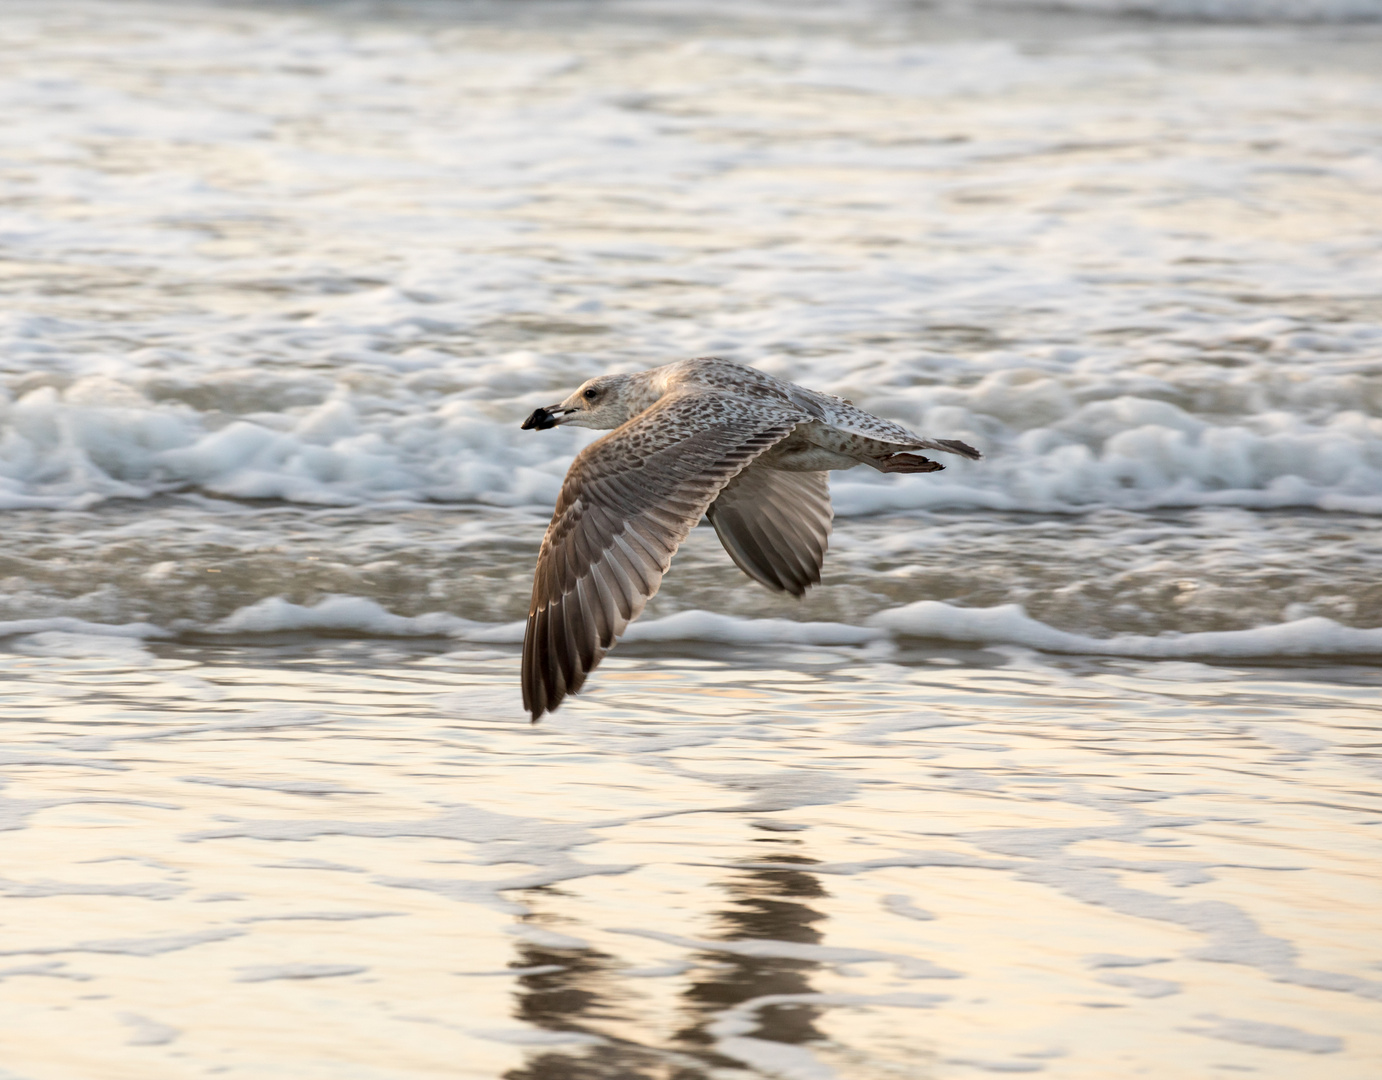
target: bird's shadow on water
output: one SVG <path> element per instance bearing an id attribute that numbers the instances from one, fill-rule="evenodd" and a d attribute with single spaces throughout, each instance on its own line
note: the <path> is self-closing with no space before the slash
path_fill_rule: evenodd
<path id="1" fill-rule="evenodd" d="M 711 1026 L 726 1010 L 767 995 L 799 995 L 812 993 L 811 977 L 822 965 L 809 959 L 741 955 L 708 950 L 693 953 L 691 973 L 677 1000 L 676 1016 L 658 1043 L 637 1042 L 616 1034 L 634 1015 L 641 992 L 624 973 L 629 964 L 599 949 L 551 947 L 523 940 L 511 967 L 529 972 L 519 976 L 514 1011 L 517 1019 L 546 1031 L 599 1038 L 600 1043 L 549 1049 L 503 1075 L 505 1080 L 702 1080 L 725 1068 L 743 1068 L 743 1063 L 716 1053 Z M 768 940 L 814 945 L 824 936 L 816 926 L 829 916 L 810 905 L 829 894 L 809 868 L 818 860 L 790 853 L 774 857 L 775 867 L 735 869 L 716 883 L 725 900 L 707 916 L 714 929 L 705 939 L 729 942 Z M 745 1033 L 754 1039 L 795 1045 L 825 1038 L 816 1026 L 819 1009 L 793 1002 L 756 1009 L 757 1029 Z M 535 919 L 542 919 L 542 908 L 563 897 L 559 889 L 544 886 L 526 893 Z M 769 842 L 796 843 L 772 837 Z"/>

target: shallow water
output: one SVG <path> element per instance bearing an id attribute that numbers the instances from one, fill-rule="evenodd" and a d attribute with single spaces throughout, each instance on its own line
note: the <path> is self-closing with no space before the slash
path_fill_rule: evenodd
<path id="1" fill-rule="evenodd" d="M 1159 0 L 913 4 L 439 3 L 253 5 L 0 1 L 0 275 L 0 722 L 5 868 L 0 875 L 0 1080 L 104 1080 L 202 1076 L 552 1080 L 859 1080 L 984 1075 L 1373 1078 L 1382 1070 L 1378 766 L 1382 637 L 1382 37 L 1373 0 Z M 521 417 L 590 376 L 710 352 L 754 364 L 988 454 L 927 477 L 834 476 L 836 524 L 822 586 L 800 603 L 769 596 L 738 574 L 708 528 L 694 530 L 649 610 L 576 700 L 531 728 L 518 703 L 516 654 L 538 540 L 581 432 L 520 432 Z"/>
<path id="2" fill-rule="evenodd" d="M 1051 1075 L 1371 1077 L 1381 1059 L 1382 955 L 1376 950 L 1379 672 L 1352 667 L 1236 668 L 1181 662 L 1043 660 L 1027 652 L 911 655 L 865 648 L 612 657 L 593 690 L 536 728 L 517 722 L 512 654 L 339 640 L 153 648 L 50 632 L 29 637 L 8 660 L 3 702 L 8 870 L 0 887 L 6 1077 L 203 1076 L 560 1078 L 943 1077 L 1043 1071 Z"/>
<path id="3" fill-rule="evenodd" d="M 707 524 L 692 532 L 642 623 L 705 606 L 741 620 L 764 616 L 852 624 L 915 602 L 945 602 L 958 631 L 966 612 L 1017 601 L 1043 623 L 1096 635 L 1239 631 L 1251 643 L 1252 629 L 1322 615 L 1359 628 L 1382 626 L 1382 518 L 1369 515 L 1203 509 L 1138 513 L 1114 510 L 1076 516 L 963 512 L 921 512 L 837 521 L 822 583 L 801 600 L 770 594 L 739 574 Z M 335 628 L 391 632 L 445 632 L 449 627 L 426 621 L 450 611 L 504 633 L 526 616 L 535 559 L 550 510 L 403 505 L 311 510 L 278 504 L 253 506 L 226 500 L 162 498 L 154 502 L 116 500 L 85 511 L 15 511 L 0 536 L 0 622 L 68 618 L 101 624 L 142 622 L 173 631 L 289 630 L 313 626 L 310 615 L 335 596 L 368 600 L 372 610 Z M 264 599 L 289 601 L 296 609 L 267 610 Z"/>

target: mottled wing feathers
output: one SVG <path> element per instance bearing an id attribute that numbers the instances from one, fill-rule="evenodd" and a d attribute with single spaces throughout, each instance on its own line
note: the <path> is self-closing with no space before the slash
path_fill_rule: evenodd
<path id="1" fill-rule="evenodd" d="M 826 472 L 789 472 L 756 465 L 742 470 L 724 489 L 706 512 L 727 552 L 740 569 L 767 588 L 800 596 L 819 580 L 833 518 Z"/>
<path id="2" fill-rule="evenodd" d="M 590 672 L 658 589 L 675 551 L 727 483 L 757 457 L 791 432 L 807 415 L 786 401 L 745 401 L 717 391 L 677 391 L 579 453 L 568 473 L 539 554 L 524 642 L 522 673 L 523 703 L 534 719 L 557 707 L 565 695 L 578 691 Z"/>

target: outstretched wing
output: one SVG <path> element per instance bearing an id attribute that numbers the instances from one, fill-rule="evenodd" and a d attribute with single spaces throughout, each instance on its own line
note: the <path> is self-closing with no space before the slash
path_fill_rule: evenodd
<path id="1" fill-rule="evenodd" d="M 724 487 L 747 465 L 810 417 L 787 401 L 747 398 L 692 388 L 667 397 L 579 453 L 568 472 L 538 558 L 524 642 L 522 673 L 523 704 L 535 721 L 581 687 L 587 676 L 657 590 L 675 551 Z"/>
<path id="2" fill-rule="evenodd" d="M 826 472 L 791 472 L 755 465 L 743 469 L 722 491 L 706 512 L 727 552 L 742 571 L 766 587 L 801 597 L 810 586 L 819 582 L 833 517 Z"/>

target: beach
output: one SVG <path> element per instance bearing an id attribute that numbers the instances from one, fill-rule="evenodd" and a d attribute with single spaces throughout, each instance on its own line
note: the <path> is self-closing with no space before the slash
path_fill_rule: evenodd
<path id="1" fill-rule="evenodd" d="M 0 1080 L 243 1077 L 520 1080 L 879 1080 L 986 1075 L 1371 1078 L 1382 1067 L 1378 731 L 1382 718 L 1382 12 L 1369 2 L 892 4 L 458 3 L 255 5 L 58 0 L 0 3 L 0 515 L 0 770 L 6 861 L 0 876 Z M 723 355 L 985 453 L 929 476 L 831 475 L 836 518 L 822 583 L 801 601 L 769 594 L 738 573 L 708 526 L 692 530 L 657 596 L 577 697 L 532 726 L 519 702 L 518 659 L 537 549 L 568 464 L 598 432 L 519 430 L 522 419 L 595 375 Z"/>

